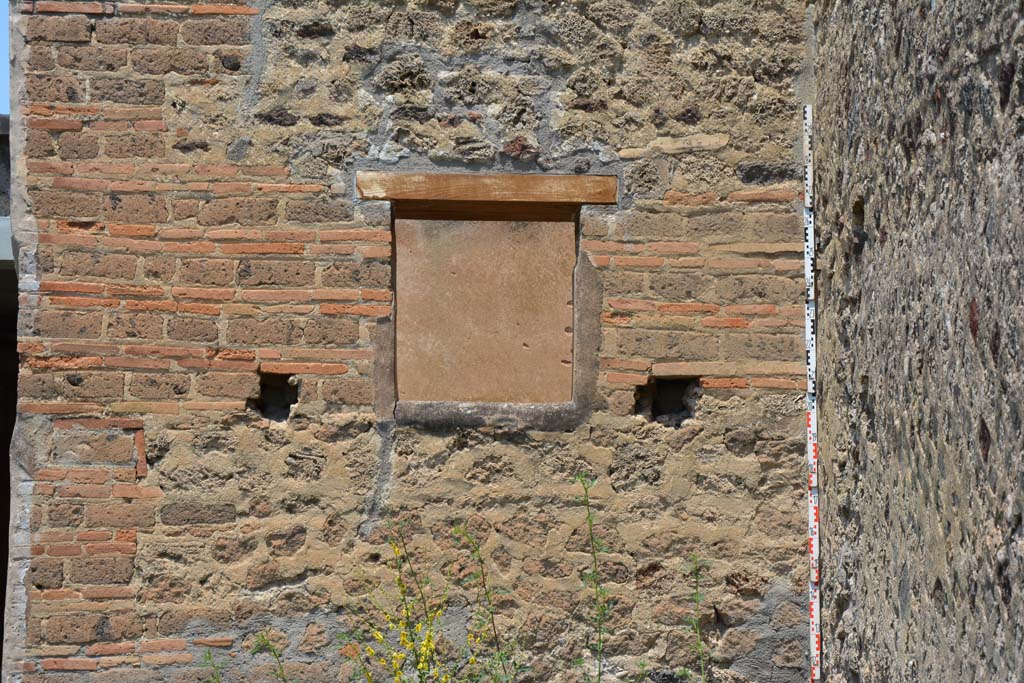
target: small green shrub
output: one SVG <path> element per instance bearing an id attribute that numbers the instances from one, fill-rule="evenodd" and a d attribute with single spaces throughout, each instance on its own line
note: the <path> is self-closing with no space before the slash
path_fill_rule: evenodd
<path id="1" fill-rule="evenodd" d="M 474 589 L 473 618 L 465 633 L 465 642 L 457 645 L 445 638 L 442 620 L 450 605 L 447 592 L 434 590 L 412 556 L 400 524 L 388 526 L 388 539 L 392 554 L 387 563 L 392 575 L 393 590 L 379 597 L 373 595 L 347 607 L 346 613 L 358 619 L 359 627 L 337 636 L 341 654 L 352 663 L 356 683 L 518 683 L 529 668 L 517 637 L 504 632 L 498 626 L 497 597 L 499 590 L 493 583 L 480 541 L 465 523 L 451 530 L 459 547 L 466 552 L 473 569 L 462 586 Z M 580 578 L 590 594 L 587 638 L 584 645 L 593 662 L 579 656 L 572 664 L 579 668 L 584 683 L 603 683 L 608 674 L 606 656 L 609 618 L 614 602 L 602 581 L 600 555 L 608 550 L 597 532 L 591 492 L 597 480 L 582 474 L 575 477 L 583 492 L 577 499 L 585 512 L 585 540 L 590 562 Z M 701 628 L 702 582 L 709 563 L 691 554 L 686 574 L 692 586 L 693 614 L 689 617 L 698 669 L 684 668 L 675 671 L 682 680 L 692 683 L 711 683 L 710 647 Z M 271 676 L 279 683 L 289 683 L 282 650 L 272 641 L 270 631 L 260 631 L 255 637 L 252 654 L 269 654 L 273 661 Z M 223 666 L 208 649 L 202 660 L 208 675 L 203 683 L 223 683 Z M 643 683 L 648 676 L 647 662 L 639 662 L 637 671 L 627 677 L 633 683 Z"/>
<path id="2" fill-rule="evenodd" d="M 479 676 L 470 680 L 491 683 L 514 683 L 527 668 L 517 641 L 504 635 L 496 625 L 495 588 L 488 580 L 487 565 L 483 556 L 481 545 L 466 524 L 455 527 L 453 533 L 460 545 L 468 550 L 475 567 L 469 579 L 478 586 L 475 604 L 476 619 L 474 627 L 467 636 L 467 643 L 474 663 L 480 663 Z"/>
<path id="3" fill-rule="evenodd" d="M 279 683 L 290 683 L 285 672 L 283 658 L 283 653 L 273 642 L 268 631 L 262 631 L 256 634 L 254 645 L 251 652 L 254 655 L 262 653 L 270 653 L 274 663 L 271 674 Z"/>
<path id="4" fill-rule="evenodd" d="M 417 682 L 451 683 L 453 676 L 453 665 L 440 656 L 438 650 L 441 618 L 447 603 L 446 597 L 428 597 L 428 585 L 409 558 L 407 544 L 399 527 L 394 526 L 390 541 L 393 557 L 390 563 L 396 595 L 390 604 L 371 598 L 370 610 L 364 605 L 354 606 L 352 613 L 360 615 L 363 628 L 339 636 L 343 654 L 355 664 L 360 677 L 368 683 L 390 680 L 396 683 Z"/>
<path id="5" fill-rule="evenodd" d="M 583 583 L 592 590 L 591 611 L 591 620 L 592 631 L 587 642 L 587 648 L 595 659 L 597 673 L 592 673 L 583 660 L 576 661 L 581 670 L 585 683 L 602 683 L 605 667 L 605 645 L 607 633 L 607 622 L 612 604 L 607 590 L 602 583 L 598 553 L 603 552 L 607 549 L 605 545 L 598 537 L 595 531 L 595 519 L 591 503 L 590 492 L 596 480 L 580 473 L 576 479 L 583 489 L 583 493 L 579 500 L 587 512 L 585 518 L 588 547 L 591 559 L 590 568 L 582 574 Z"/>
<path id="6" fill-rule="evenodd" d="M 222 672 L 224 665 L 216 660 L 211 649 L 207 648 L 202 659 L 204 669 L 207 671 L 207 676 L 202 683 L 222 683 Z"/>
<path id="7" fill-rule="evenodd" d="M 687 575 L 692 583 L 693 590 L 691 597 L 694 603 L 694 612 L 688 619 L 691 630 L 695 637 L 695 641 L 693 646 L 699 665 L 699 672 L 687 668 L 681 669 L 678 673 L 685 681 L 696 683 L 710 683 L 710 648 L 706 641 L 700 625 L 700 614 L 703 597 L 701 590 L 701 582 L 703 574 L 709 563 L 695 555 L 691 555 Z"/>

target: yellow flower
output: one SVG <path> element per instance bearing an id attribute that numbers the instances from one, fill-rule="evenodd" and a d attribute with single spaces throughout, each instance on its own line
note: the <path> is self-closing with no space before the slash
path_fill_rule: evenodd
<path id="1" fill-rule="evenodd" d="M 471 665 L 476 663 L 476 660 L 475 656 L 471 655 L 468 661 Z"/>
<path id="2" fill-rule="evenodd" d="M 383 644 L 384 638 L 383 634 L 378 630 L 373 631 L 373 636 L 376 641 Z"/>
<path id="3" fill-rule="evenodd" d="M 375 652 L 373 648 L 369 646 L 368 645 L 365 649 L 367 655 L 371 657 L 375 656 Z"/>

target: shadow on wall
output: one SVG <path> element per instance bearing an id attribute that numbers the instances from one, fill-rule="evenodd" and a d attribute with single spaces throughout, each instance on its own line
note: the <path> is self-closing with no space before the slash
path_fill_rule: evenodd
<path id="1" fill-rule="evenodd" d="M 17 315 L 18 297 L 17 274 L 14 266 L 10 220 L 10 189 L 9 116 L 1 116 L 0 121 L 0 453 L 3 457 L 3 462 L 9 462 L 10 444 L 16 416 L 18 366 L 17 343 Z M 9 507 L 3 504 L 4 528 L 9 527 Z M 3 586 L 7 585 L 5 563 L 3 571 Z"/>
<path id="2" fill-rule="evenodd" d="M 18 374 L 17 336 L 17 314 L 18 292 L 16 272 L 11 261 L 0 261 L 0 447 L 5 463 L 8 459 L 11 439 L 15 420 L 17 397 L 16 391 Z M 7 220 L 7 216 L 0 219 Z"/>

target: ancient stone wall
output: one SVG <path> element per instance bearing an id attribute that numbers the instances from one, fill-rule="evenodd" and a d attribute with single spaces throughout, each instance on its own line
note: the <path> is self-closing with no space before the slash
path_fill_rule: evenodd
<path id="1" fill-rule="evenodd" d="M 1020 2 L 817 2 L 817 210 L 821 243 L 819 292 L 822 465 L 822 553 L 825 672 L 829 682 L 1020 681 L 1024 667 L 1024 478 L 1022 433 L 1024 308 L 1024 27 Z"/>
<path id="2" fill-rule="evenodd" d="M 392 2 L 260 0 L 252 4 L 29 1 L 15 18 L 14 215 L 22 293 L 20 414 L 13 455 L 14 515 L 5 668 L 14 679 L 34 683 L 203 681 L 200 657 L 208 646 L 234 652 L 226 680 L 265 680 L 269 658 L 244 654 L 255 632 L 267 627 L 286 642 L 289 674 L 301 681 L 346 680 L 333 635 L 352 626 L 349 608 L 387 577 L 383 522 L 404 519 L 413 551 L 441 577 L 465 568 L 449 531 L 471 517 L 504 597 L 500 620 L 522 626 L 534 681 L 576 681 L 588 629 L 584 521 L 574 474 L 593 473 L 596 526 L 609 547 L 601 558 L 614 603 L 608 654 L 610 672 L 623 681 L 643 663 L 664 683 L 694 661 L 688 559 L 692 553 L 711 562 L 700 617 L 723 681 L 801 681 L 806 670 L 801 228 L 797 211 L 799 104 L 794 93 L 804 50 L 802 2 L 451 0 Z M 592 411 L 566 430 L 482 427 L 421 429 L 374 409 L 393 300 L 391 220 L 387 203 L 357 201 L 352 182 L 357 169 L 613 174 L 620 177 L 620 206 L 583 209 L 578 261 L 595 272 L 596 387 Z M 652 421 L 649 383 L 655 375 L 695 381 L 702 392 L 691 417 Z M 259 413 L 260 373 L 292 374 L 298 381 L 298 400 L 285 422 Z M 454 629 L 468 614 L 453 608 L 445 618 Z"/>

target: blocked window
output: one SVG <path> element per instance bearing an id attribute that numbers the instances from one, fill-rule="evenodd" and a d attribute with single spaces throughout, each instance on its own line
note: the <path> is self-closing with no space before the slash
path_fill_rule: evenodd
<path id="1" fill-rule="evenodd" d="M 394 227 L 395 247 L 395 351 L 398 400 L 429 401 L 538 403 L 571 402 L 572 396 L 573 326 L 573 272 L 576 261 L 575 223 L 569 222 L 396 219 Z"/>
<path id="2" fill-rule="evenodd" d="M 576 387 L 577 297 L 576 282 L 579 209 L 585 203 L 615 203 L 617 184 L 615 177 L 581 176 L 479 175 L 360 173 L 356 181 L 362 198 L 392 201 L 394 248 L 394 380 L 397 403 L 520 404 L 572 404 Z"/>

